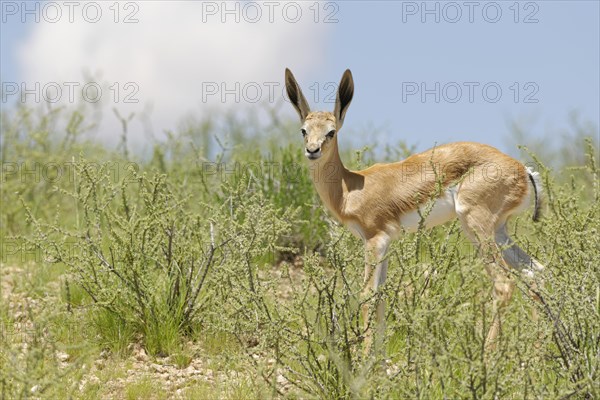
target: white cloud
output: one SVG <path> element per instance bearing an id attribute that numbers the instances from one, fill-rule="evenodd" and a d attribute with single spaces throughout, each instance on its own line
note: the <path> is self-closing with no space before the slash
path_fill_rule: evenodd
<path id="1" fill-rule="evenodd" d="M 43 20 L 34 25 L 28 37 L 18 49 L 17 60 L 22 80 L 30 85 L 39 81 L 42 87 L 49 82 L 79 82 L 79 89 L 87 82 L 84 71 L 110 85 L 117 83 L 120 91 L 119 101 L 115 104 L 113 91 L 104 90 L 102 99 L 106 107 L 116 107 L 124 114 L 131 112 L 140 113 L 147 105 L 152 104 L 151 120 L 155 131 L 176 127 L 177 121 L 187 113 L 194 112 L 199 116 L 208 111 L 222 106 L 220 94 L 202 96 L 202 89 L 213 83 L 220 87 L 223 82 L 231 89 L 239 81 L 241 89 L 246 84 L 254 82 L 263 89 L 261 100 L 268 99 L 268 88 L 264 82 L 277 82 L 282 86 L 284 67 L 289 66 L 302 75 L 320 67 L 326 59 L 325 46 L 329 25 L 314 23 L 309 3 L 294 3 L 290 6 L 285 3 L 255 3 L 193 2 L 149 2 L 120 3 L 120 20 L 133 11 L 139 22 L 130 24 L 114 22 L 113 2 L 97 2 L 102 10 L 102 16 L 97 23 L 87 22 L 84 18 L 82 7 L 74 8 L 73 22 L 68 22 L 68 10 L 63 4 L 60 22 L 52 23 Z M 123 104 L 124 96 L 133 91 L 134 86 L 124 88 L 125 82 L 134 82 L 140 89 L 134 97 L 140 100 L 138 104 Z M 103 123 L 104 130 L 117 134 L 119 129 L 111 114 Z M 302 16 L 297 23 L 288 22 L 296 17 L 296 4 L 302 6 Z M 223 14 L 223 7 L 238 7 L 239 13 Z M 228 95 L 225 107 L 236 106 L 233 95 Z M 248 21 L 256 19 L 258 8 L 263 13 L 255 24 Z M 140 125 L 135 133 L 139 140 L 142 136 Z M 88 9 L 87 18 L 94 17 L 95 13 Z M 280 85 L 275 92 L 279 96 L 283 91 Z M 68 98 L 65 90 L 62 99 Z"/>

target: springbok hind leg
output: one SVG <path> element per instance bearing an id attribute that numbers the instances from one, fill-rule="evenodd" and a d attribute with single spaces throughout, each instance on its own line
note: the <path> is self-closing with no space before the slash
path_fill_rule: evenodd
<path id="1" fill-rule="evenodd" d="M 485 344 L 486 349 L 493 350 L 496 345 L 496 341 L 501 330 L 501 315 L 504 308 L 511 300 L 514 289 L 514 281 L 510 278 L 507 265 L 504 262 L 501 252 L 494 239 L 494 216 L 479 209 L 479 214 L 472 212 L 465 212 L 459 213 L 459 218 L 464 232 L 471 241 L 477 246 L 479 255 L 483 258 L 485 269 L 493 284 L 492 322 L 486 337 Z"/>
<path id="2" fill-rule="evenodd" d="M 495 238 L 497 245 L 502 248 L 502 256 L 505 262 L 514 270 L 523 274 L 526 281 L 530 298 L 537 302 L 541 303 L 540 292 L 543 288 L 543 281 L 541 277 L 543 271 L 545 267 L 537 260 L 529 255 L 515 243 L 510 237 L 507 232 L 506 223 L 500 225 L 496 232 Z M 532 319 L 535 323 L 540 319 L 537 310 L 535 306 L 531 308 Z"/>
<path id="3" fill-rule="evenodd" d="M 497 266 L 503 261 L 499 261 L 499 263 L 490 263 L 486 264 L 486 271 L 493 281 L 493 297 L 492 318 L 492 322 L 486 338 L 486 348 L 492 350 L 496 348 L 496 342 L 501 330 L 501 315 L 503 310 L 510 302 L 514 290 L 515 284 L 508 274 L 507 271 Z"/>
<path id="4" fill-rule="evenodd" d="M 507 231 L 506 223 L 502 223 L 497 229 L 495 235 L 495 240 L 498 246 L 502 247 L 502 256 L 505 262 L 514 270 L 522 273 L 529 278 L 536 278 L 538 281 L 532 281 L 530 285 L 533 289 L 537 289 L 539 284 L 540 289 L 543 285 L 543 282 L 539 278 L 538 274 L 541 274 L 545 267 L 537 260 L 530 256 L 513 241 L 508 234 Z"/>

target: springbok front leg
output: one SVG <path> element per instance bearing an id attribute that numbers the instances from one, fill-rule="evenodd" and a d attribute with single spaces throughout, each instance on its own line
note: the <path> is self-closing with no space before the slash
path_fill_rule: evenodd
<path id="1" fill-rule="evenodd" d="M 390 237 L 386 234 L 382 233 L 365 241 L 365 260 L 364 283 L 362 294 L 362 312 L 364 332 L 365 337 L 363 350 L 365 358 L 370 357 L 372 347 L 377 355 L 383 352 L 383 341 L 385 334 L 385 299 L 378 299 L 375 295 L 382 284 L 384 284 L 387 276 L 387 269 L 388 263 L 385 257 L 390 241 Z M 371 310 L 374 303 L 376 305 L 375 324 L 375 333 L 373 334 L 372 325 Z M 373 347 L 373 335 L 375 339 Z"/>

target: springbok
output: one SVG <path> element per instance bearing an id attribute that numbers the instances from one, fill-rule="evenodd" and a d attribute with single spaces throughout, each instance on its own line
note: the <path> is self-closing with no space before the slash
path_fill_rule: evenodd
<path id="1" fill-rule="evenodd" d="M 525 210 L 533 197 L 535 205 L 533 216 L 534 222 L 539 218 L 541 199 L 541 186 L 538 173 L 534 172 L 518 161 L 490 146 L 471 142 L 459 142 L 439 146 L 395 163 L 377 164 L 361 171 L 351 171 L 344 167 L 339 155 L 337 135 L 342 127 L 346 113 L 353 97 L 354 85 L 350 70 L 345 71 L 340 82 L 333 112 L 311 112 L 308 103 L 291 71 L 286 68 L 285 79 L 287 93 L 302 122 L 301 132 L 304 140 L 305 154 L 311 165 L 312 180 L 322 201 L 331 214 L 363 240 L 365 247 L 365 266 L 362 313 L 364 328 L 364 351 L 368 354 L 371 348 L 372 336 L 369 320 L 369 302 L 363 300 L 370 298 L 385 281 L 387 269 L 386 251 L 391 241 L 403 232 L 414 232 L 421 227 L 430 228 L 458 217 L 463 231 L 478 249 L 483 258 L 486 271 L 493 283 L 493 320 L 486 338 L 486 346 L 492 346 L 500 330 L 500 310 L 510 301 L 515 283 L 507 273 L 511 269 L 531 276 L 545 267 L 517 246 L 508 235 L 506 225 L 509 217 Z M 385 328 L 385 302 L 379 301 L 376 312 L 376 349 Z"/>

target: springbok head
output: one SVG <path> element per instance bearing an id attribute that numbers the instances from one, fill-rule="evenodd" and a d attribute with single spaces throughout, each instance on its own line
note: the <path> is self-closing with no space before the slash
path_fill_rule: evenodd
<path id="1" fill-rule="evenodd" d="M 291 71 L 286 68 L 285 75 L 286 88 L 289 99 L 296 110 L 303 124 L 301 130 L 304 140 L 306 157 L 310 160 L 315 160 L 323 156 L 327 158 L 332 150 L 337 152 L 337 135 L 343 124 L 344 118 L 352 99 L 354 91 L 354 85 L 352 75 L 349 69 L 345 71 L 342 77 L 338 88 L 335 106 L 333 112 L 321 111 L 311 112 L 308 103 Z"/>

